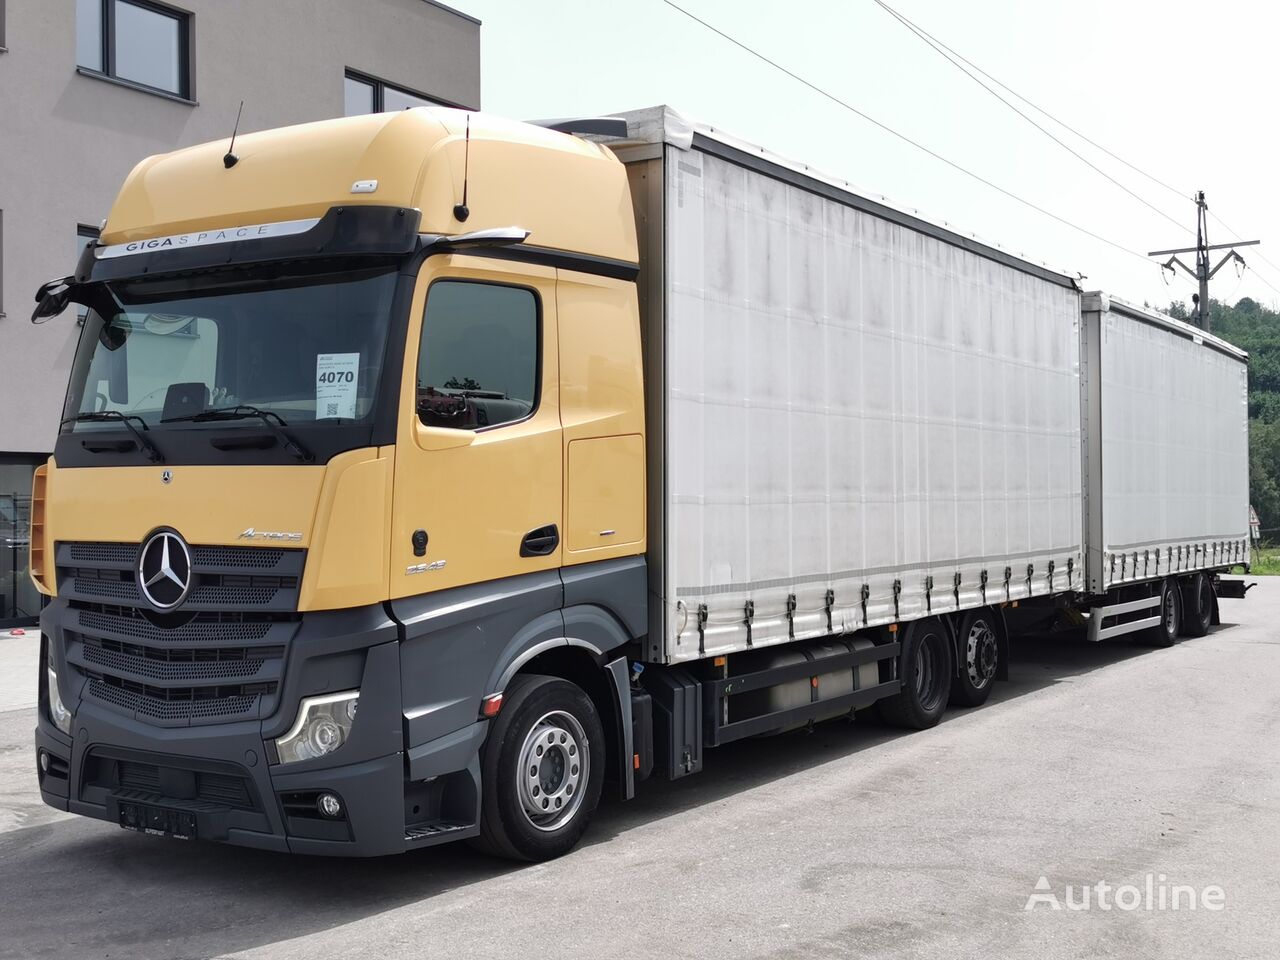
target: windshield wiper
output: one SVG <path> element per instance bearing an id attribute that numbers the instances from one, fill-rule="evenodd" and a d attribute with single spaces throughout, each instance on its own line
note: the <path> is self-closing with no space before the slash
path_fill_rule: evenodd
<path id="1" fill-rule="evenodd" d="M 253 418 L 259 418 L 280 441 L 287 451 L 297 459 L 304 462 L 314 462 L 314 455 L 283 429 L 288 423 L 276 413 L 250 405 L 240 404 L 232 407 L 210 409 L 199 413 L 164 419 L 162 423 L 184 422 L 202 422 L 225 421 Z"/>
<path id="2" fill-rule="evenodd" d="M 164 462 L 164 458 L 159 449 L 134 426 L 131 421 L 136 421 L 141 424 L 143 432 L 150 430 L 146 422 L 141 416 L 125 414 L 116 410 L 83 412 L 74 416 L 65 418 L 60 423 L 60 427 L 70 423 L 93 422 L 119 422 L 128 429 L 135 439 L 140 449 L 145 451 L 150 462 Z"/>

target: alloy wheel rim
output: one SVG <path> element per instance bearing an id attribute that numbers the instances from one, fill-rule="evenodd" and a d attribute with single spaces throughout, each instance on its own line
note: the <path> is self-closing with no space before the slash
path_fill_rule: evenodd
<path id="1" fill-rule="evenodd" d="M 589 745 L 582 725 L 573 715 L 563 711 L 551 711 L 544 715 L 532 726 L 523 743 L 519 755 L 517 771 L 517 790 L 522 811 L 532 827 L 545 832 L 557 830 L 572 820 L 581 807 L 583 791 L 590 775 Z"/>
<path id="2" fill-rule="evenodd" d="M 985 620 L 975 620 L 971 626 L 966 639 L 966 670 L 971 685 L 976 689 L 980 690 L 986 687 L 995 675 L 997 658 L 996 639 L 994 633 Z"/>

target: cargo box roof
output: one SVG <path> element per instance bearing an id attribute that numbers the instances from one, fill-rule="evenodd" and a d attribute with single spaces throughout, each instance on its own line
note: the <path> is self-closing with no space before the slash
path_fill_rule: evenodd
<path id="1" fill-rule="evenodd" d="M 1082 311 L 1112 312 L 1140 322 L 1146 323 L 1178 333 L 1187 338 L 1203 344 L 1247 363 L 1248 353 L 1224 340 L 1193 325 L 1147 307 L 1134 304 L 1101 291 L 1091 291 L 1082 296 Z"/>
<path id="2" fill-rule="evenodd" d="M 975 235 L 961 233 L 894 206 L 884 197 L 873 199 L 857 192 L 847 181 L 821 173 L 807 165 L 774 154 L 762 147 L 732 136 L 719 129 L 687 118 L 669 106 L 663 105 L 610 115 L 628 120 L 629 134 L 628 140 L 604 139 L 625 160 L 629 151 L 644 145 L 666 144 L 682 150 L 701 150 L 915 230 L 1025 272 L 1061 285 L 1079 288 L 1074 276 L 1011 253 L 997 245 L 981 241 Z"/>

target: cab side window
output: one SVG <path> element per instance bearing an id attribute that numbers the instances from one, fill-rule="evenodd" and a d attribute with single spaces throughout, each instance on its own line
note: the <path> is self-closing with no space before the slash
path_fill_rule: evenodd
<path id="1" fill-rule="evenodd" d="M 539 368 L 539 310 L 534 292 L 524 288 L 469 281 L 439 281 L 431 286 L 427 299 L 417 372 L 417 411 L 421 422 L 429 426 L 462 429 L 481 429 L 521 420 L 530 416 L 536 405 Z"/>

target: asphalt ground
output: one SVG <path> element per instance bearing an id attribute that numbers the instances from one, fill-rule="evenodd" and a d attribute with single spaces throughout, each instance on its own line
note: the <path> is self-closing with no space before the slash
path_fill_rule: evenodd
<path id="1" fill-rule="evenodd" d="M 553 863 L 519 866 L 487 858 L 459 844 L 373 861 L 320 860 L 135 835 L 103 822 L 62 815 L 40 803 L 33 768 L 35 639 L 0 639 L 0 704 L 18 708 L 0 711 L 0 958 L 252 958 L 749 957 L 1037 957 L 1275 957 L 1280 936 L 1280 578 L 1263 579 L 1245 601 L 1223 601 L 1223 626 L 1163 651 L 1121 641 L 1092 646 L 1077 635 L 1017 642 L 1011 675 L 983 709 L 951 711 L 936 729 L 911 734 L 859 720 L 708 751 L 704 773 L 674 783 L 648 782 L 632 803 L 606 802 L 581 848 Z M 1169 908 L 1177 884 L 1180 909 Z"/>

